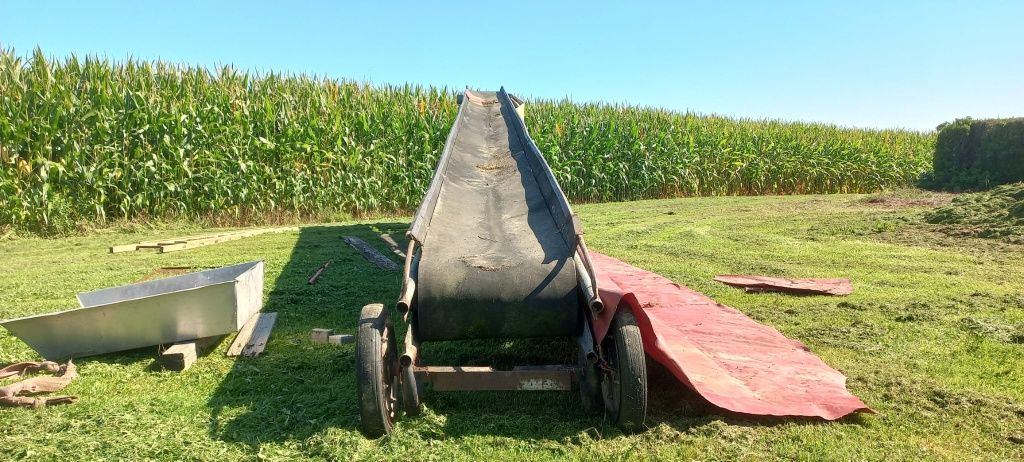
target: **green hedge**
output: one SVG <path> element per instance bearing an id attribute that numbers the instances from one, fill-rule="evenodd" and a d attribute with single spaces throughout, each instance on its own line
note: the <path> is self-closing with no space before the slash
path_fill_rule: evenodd
<path id="1" fill-rule="evenodd" d="M 956 191 L 979 190 L 1002 184 L 1024 181 L 1024 118 L 974 120 L 969 117 L 940 125 L 933 162 L 935 174 L 929 186 Z"/>

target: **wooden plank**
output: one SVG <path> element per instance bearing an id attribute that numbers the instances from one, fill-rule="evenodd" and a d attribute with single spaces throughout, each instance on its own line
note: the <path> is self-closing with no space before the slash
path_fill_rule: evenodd
<path id="1" fill-rule="evenodd" d="M 374 264 L 381 269 L 388 271 L 397 271 L 399 268 L 397 264 L 361 239 L 353 236 L 343 236 L 344 240 L 363 255 L 365 259 Z"/>
<path id="2" fill-rule="evenodd" d="M 190 240 L 222 235 L 231 233 L 233 232 L 223 232 L 219 233 L 194 235 L 182 237 L 166 239 L 142 241 L 134 244 L 114 245 L 110 247 L 110 253 L 118 253 L 137 250 L 141 248 L 144 249 L 149 249 L 154 248 L 159 249 L 160 244 L 168 242 L 173 243 L 186 242 Z"/>
<path id="3" fill-rule="evenodd" d="M 126 244 L 124 245 L 114 245 L 110 247 L 109 252 L 112 253 L 119 253 L 133 251 L 137 251 L 139 244 Z"/>
<path id="4" fill-rule="evenodd" d="M 262 313 L 256 313 L 245 323 L 226 352 L 226 356 L 233 357 L 240 355 L 242 351 L 249 341 L 252 335 L 259 318 Z"/>
<path id="5" fill-rule="evenodd" d="M 219 336 L 207 337 L 190 341 L 176 343 L 163 350 L 158 357 L 158 361 L 163 368 L 174 371 L 183 371 L 191 367 L 200 355 L 217 344 L 224 336 Z"/>
<path id="6" fill-rule="evenodd" d="M 339 334 L 335 335 L 330 335 L 328 339 L 328 343 L 334 345 L 339 345 L 346 344 L 354 342 L 354 336 L 347 334 Z"/>
<path id="7" fill-rule="evenodd" d="M 242 328 L 229 348 L 226 355 L 230 357 L 241 356 L 257 357 L 265 347 L 266 342 L 276 321 L 277 313 L 259 313 L 251 318 Z"/>
<path id="8" fill-rule="evenodd" d="M 146 241 L 133 244 L 116 245 L 110 246 L 110 253 L 118 253 L 146 249 L 158 249 L 161 253 L 170 252 L 219 243 L 267 233 L 273 233 L 297 230 L 297 227 L 279 227 L 275 228 L 265 228 L 245 230 L 237 230 L 188 236 Z"/>
<path id="9" fill-rule="evenodd" d="M 185 250 L 236 240 L 268 233 L 277 233 L 299 229 L 296 227 L 289 228 L 279 228 L 252 230 L 217 236 L 200 239 L 196 239 L 181 243 L 161 246 L 160 252 L 163 253 Z"/>
<path id="10" fill-rule="evenodd" d="M 167 253 L 177 251 L 186 250 L 229 241 L 241 239 L 246 236 L 238 234 L 217 236 L 201 239 L 191 240 L 183 243 L 179 243 L 163 245 L 159 247 L 160 253 Z"/>
<path id="11" fill-rule="evenodd" d="M 241 355 L 249 357 L 257 357 L 263 352 L 271 334 L 273 328 L 276 321 L 277 312 L 271 313 L 264 313 L 260 315 L 252 335 L 246 345 L 243 349 Z"/>

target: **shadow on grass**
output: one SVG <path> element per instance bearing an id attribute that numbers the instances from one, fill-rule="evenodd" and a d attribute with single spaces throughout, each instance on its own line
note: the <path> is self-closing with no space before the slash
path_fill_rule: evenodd
<path id="1" fill-rule="evenodd" d="M 586 415 L 583 410 L 578 391 L 568 392 L 531 393 L 526 392 L 496 393 L 428 393 L 425 400 L 435 413 L 447 415 L 443 434 L 452 438 L 478 435 L 499 436 L 539 440 L 564 440 L 575 441 L 584 432 L 592 438 L 614 438 L 624 434 L 603 415 Z M 747 419 L 726 414 L 683 385 L 664 367 L 648 359 L 648 410 L 646 424 L 650 429 L 663 424 L 683 432 L 718 421 L 732 425 L 755 426 L 769 426 L 783 423 L 783 420 Z"/>
<path id="2" fill-rule="evenodd" d="M 509 437 L 519 439 L 569 441 L 577 442 L 581 434 L 587 434 L 593 439 L 621 437 L 622 432 L 602 414 L 589 415 L 584 412 L 578 391 L 571 392 L 446 393 L 438 392 L 427 392 L 425 402 L 435 412 L 446 416 L 443 431 L 446 437 L 456 438 L 480 435 Z M 687 390 L 666 371 L 662 374 L 657 373 L 659 366 L 648 361 L 652 374 L 649 378 L 649 405 L 647 423 L 651 428 L 665 422 L 682 431 L 691 426 L 698 426 L 722 418 L 707 414 L 705 400 Z"/>
<path id="3" fill-rule="evenodd" d="M 401 271 L 389 272 L 378 269 L 340 239 L 344 235 L 358 236 L 401 264 L 379 236 L 383 231 L 400 237 L 408 226 L 404 222 L 304 227 L 287 262 L 267 261 L 269 268 L 284 263 L 278 278 L 266 282 L 272 285 L 263 312 L 278 312 L 277 323 L 263 356 L 253 359 L 239 357 L 207 403 L 212 411 L 208 429 L 212 438 L 249 445 L 257 453 L 261 443 L 273 441 L 302 441 L 332 427 L 356 431 L 359 421 L 355 373 L 355 344 L 329 345 L 311 343 L 308 332 L 317 327 L 330 328 L 339 333 L 355 334 L 360 309 L 364 304 L 382 302 L 389 306 L 398 297 Z M 585 431 L 595 437 L 611 437 L 621 434 L 603 415 L 585 415 L 577 392 L 426 392 L 423 400 L 431 413 L 445 416 L 440 430 L 445 438 L 482 435 L 538 440 L 573 439 Z M 574 363 L 576 352 L 574 339 L 523 339 L 425 343 L 420 351 L 426 365 L 489 365 L 504 369 L 516 365 Z M 735 425 L 777 425 L 781 420 L 754 420 L 727 416 L 684 387 L 661 366 L 648 361 L 650 373 L 648 425 L 654 427 L 663 423 L 682 431 L 720 420 Z M 427 430 L 431 420 L 423 418 L 403 418 L 400 425 Z M 314 286 L 306 282 L 315 270 L 328 260 L 334 261 Z"/>
<path id="4" fill-rule="evenodd" d="M 266 283 L 271 286 L 263 311 L 278 313 L 276 325 L 264 353 L 258 358 L 239 358 L 208 401 L 212 414 L 208 429 L 212 438 L 248 444 L 257 452 L 262 441 L 302 440 L 328 428 L 354 428 L 359 424 L 354 364 L 355 346 L 351 344 L 338 346 L 311 343 L 309 333 L 312 328 L 332 328 L 338 333 L 355 334 L 360 308 L 367 303 L 394 301 L 400 288 L 401 273 L 381 270 L 367 261 L 341 239 L 346 235 L 361 237 L 387 255 L 393 255 L 379 237 L 383 231 L 400 236 L 409 225 L 403 223 L 376 223 L 368 224 L 304 227 L 290 256 L 283 262 L 266 261 L 269 268 L 284 266 L 276 280 L 269 273 Z M 309 277 L 328 260 L 333 260 L 315 285 L 307 285 Z"/>
<path id="5" fill-rule="evenodd" d="M 446 415 L 443 436 L 452 438 L 482 435 L 538 440 L 553 440 L 578 442 L 581 433 L 587 433 L 592 438 L 616 438 L 623 433 L 602 415 L 585 415 L 582 409 L 578 392 L 562 392 L 536 393 L 521 392 L 501 393 L 427 393 L 425 401 L 435 413 Z M 748 427 L 769 427 L 786 424 L 809 425 L 863 425 L 867 423 L 862 415 L 855 414 L 834 423 L 812 418 L 776 418 L 735 414 L 716 407 L 678 381 L 668 369 L 648 358 L 648 408 L 646 424 L 649 429 L 664 425 L 681 432 L 711 434 L 719 433 L 724 425 Z"/>

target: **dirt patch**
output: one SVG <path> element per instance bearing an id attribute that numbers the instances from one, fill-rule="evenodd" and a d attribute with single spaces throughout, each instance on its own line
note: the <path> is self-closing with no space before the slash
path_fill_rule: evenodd
<path id="1" fill-rule="evenodd" d="M 949 205 L 928 212 L 925 216 L 925 221 L 932 224 L 941 225 L 940 232 L 952 236 L 993 238 L 1016 244 L 1024 244 L 1024 183 L 1017 183 L 998 187 L 986 192 L 962 195 L 953 199 Z"/>
<path id="2" fill-rule="evenodd" d="M 886 335 L 887 331 L 884 327 L 866 321 L 856 320 L 846 326 L 825 326 L 806 329 L 797 338 L 813 339 L 818 342 L 836 347 L 868 352 L 882 350 L 880 339 Z"/>
<path id="3" fill-rule="evenodd" d="M 1001 341 L 1009 343 L 1020 344 L 1024 343 L 1024 325 L 1006 325 L 986 322 L 972 317 L 964 317 L 959 322 L 959 327 L 963 330 L 974 334 L 992 338 Z"/>
<path id="4" fill-rule="evenodd" d="M 861 200 L 861 203 L 890 208 L 933 207 L 948 205 L 953 199 L 955 195 L 947 193 L 934 192 L 916 189 L 909 189 L 905 190 L 899 190 L 885 191 L 871 195 Z"/>

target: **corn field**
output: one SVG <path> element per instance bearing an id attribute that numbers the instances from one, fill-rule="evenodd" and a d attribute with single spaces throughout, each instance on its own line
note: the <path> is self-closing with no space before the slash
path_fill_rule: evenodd
<path id="1" fill-rule="evenodd" d="M 257 75 L 226 67 L 211 71 L 206 68 L 133 60 L 117 63 L 93 57 L 49 59 L 38 49 L 26 58 L 9 49 L 0 53 L 0 226 L 45 233 L 63 232 L 82 222 L 107 223 L 118 220 L 235 218 L 255 222 L 274 212 L 308 216 L 330 212 L 365 213 L 410 211 L 419 205 L 457 110 L 455 91 L 421 86 L 373 86 L 350 81 L 274 74 Z M 609 201 L 696 195 L 864 192 L 909 184 L 930 166 L 935 136 L 910 131 L 845 129 L 827 125 L 731 119 L 633 107 L 530 100 L 526 110 L 528 127 L 571 201 Z"/>

